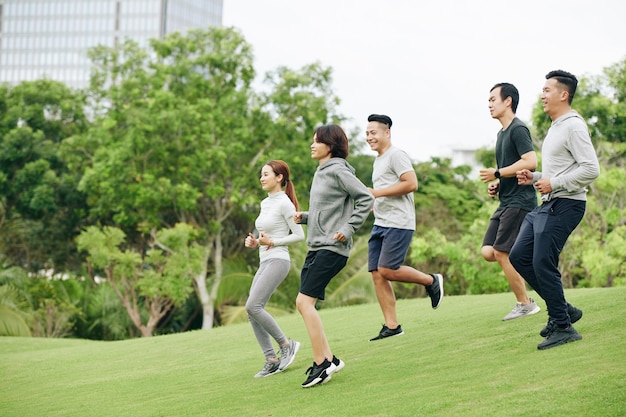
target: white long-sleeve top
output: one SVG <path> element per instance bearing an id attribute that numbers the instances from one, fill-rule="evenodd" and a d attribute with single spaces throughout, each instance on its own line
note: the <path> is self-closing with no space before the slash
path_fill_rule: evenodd
<path id="1" fill-rule="evenodd" d="M 255 226 L 258 231 L 264 233 L 271 238 L 273 242 L 273 246 L 268 250 L 266 245 L 259 246 L 259 254 L 260 262 L 269 259 L 281 259 L 290 260 L 289 251 L 287 245 L 304 240 L 304 232 L 302 226 L 294 222 L 295 207 L 287 195 L 282 191 L 270 194 L 261 203 L 260 213 L 255 222 Z"/>

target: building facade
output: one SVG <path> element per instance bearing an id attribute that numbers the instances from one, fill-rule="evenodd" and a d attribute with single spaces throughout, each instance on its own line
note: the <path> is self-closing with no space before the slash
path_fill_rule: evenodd
<path id="1" fill-rule="evenodd" d="M 91 63 L 87 55 L 88 49 L 96 45 L 114 46 L 116 42 L 128 37 L 145 46 L 150 38 L 163 38 L 167 33 L 196 28 L 204 29 L 210 26 L 222 26 L 223 0 L 0 0 L 0 83 L 16 84 L 20 82 L 46 78 L 63 82 L 71 87 L 80 88 L 88 85 Z"/>

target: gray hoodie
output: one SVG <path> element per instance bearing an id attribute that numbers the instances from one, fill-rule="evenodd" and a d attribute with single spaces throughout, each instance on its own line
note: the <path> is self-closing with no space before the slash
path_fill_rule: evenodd
<path id="1" fill-rule="evenodd" d="M 355 232 L 364 222 L 372 209 L 374 198 L 365 185 L 356 177 L 354 168 L 344 159 L 334 157 L 317 168 L 312 183 L 310 191 L 309 211 L 303 213 L 302 223 L 307 225 L 307 244 L 311 250 L 326 249 L 348 257 L 352 246 L 352 237 Z M 341 242 L 332 238 L 338 231 L 346 237 L 346 242 Z"/>
<path id="2" fill-rule="evenodd" d="M 566 198 L 576 200 L 586 200 L 586 187 L 598 177 L 600 172 L 598 160 L 590 136 L 588 128 L 583 118 L 576 111 L 572 110 L 553 121 L 542 146 L 542 172 L 534 172 L 533 177 L 533 183 L 543 177 L 550 179 L 550 183 L 553 190 L 549 195 L 541 195 L 542 201 L 548 201 L 555 198 Z"/>

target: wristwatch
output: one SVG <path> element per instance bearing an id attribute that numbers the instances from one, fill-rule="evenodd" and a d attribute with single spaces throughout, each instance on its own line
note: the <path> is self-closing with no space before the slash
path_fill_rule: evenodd
<path id="1" fill-rule="evenodd" d="M 496 169 L 496 171 L 494 173 L 495 178 L 497 179 L 501 178 L 501 175 L 499 169 Z"/>

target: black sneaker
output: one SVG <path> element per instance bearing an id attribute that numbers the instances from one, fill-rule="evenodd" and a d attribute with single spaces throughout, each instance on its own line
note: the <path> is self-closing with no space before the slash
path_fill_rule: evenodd
<path id="1" fill-rule="evenodd" d="M 336 373 L 340 371 L 344 368 L 345 364 L 345 363 L 334 355 L 333 354 L 332 364 L 336 367 L 333 371 L 333 373 Z"/>
<path id="2" fill-rule="evenodd" d="M 390 337 L 397 336 L 404 334 L 400 324 L 397 328 L 393 329 L 388 328 L 386 325 L 383 325 L 381 330 L 377 336 L 369 340 L 372 341 L 379 340 Z"/>
<path id="3" fill-rule="evenodd" d="M 331 378 L 332 375 L 340 371 L 344 368 L 345 364 L 345 363 L 334 355 L 333 356 L 333 360 L 332 358 L 331 364 L 335 366 L 331 371 L 330 367 L 327 371 L 327 377 L 322 383 L 328 382 Z"/>
<path id="4" fill-rule="evenodd" d="M 568 328 L 561 328 L 557 326 L 555 330 L 554 330 L 540 343 L 536 346 L 539 350 L 543 350 L 559 346 L 567 343 L 576 341 L 582 339 L 582 336 L 578 333 L 574 327 L 570 325 Z"/>
<path id="5" fill-rule="evenodd" d="M 567 303 L 567 308 L 571 324 L 575 323 L 581 319 L 583 315 L 583 311 L 575 307 L 569 303 Z M 554 321 L 550 317 L 545 327 L 539 332 L 540 336 L 547 337 L 551 333 L 558 327 Z"/>
<path id="6" fill-rule="evenodd" d="M 304 373 L 309 375 L 307 379 L 302 383 L 302 387 L 305 388 L 313 386 L 322 383 L 328 382 L 331 378 L 333 372 L 335 371 L 336 365 L 326 359 L 325 358 L 323 363 L 319 365 L 314 362 L 312 366 L 308 368 L 308 370 Z"/>
<path id="7" fill-rule="evenodd" d="M 431 304 L 433 309 L 437 309 L 441 302 L 444 294 L 443 283 L 443 276 L 440 274 L 430 274 L 433 278 L 433 283 L 429 285 L 425 286 L 426 291 L 431 299 Z"/>

